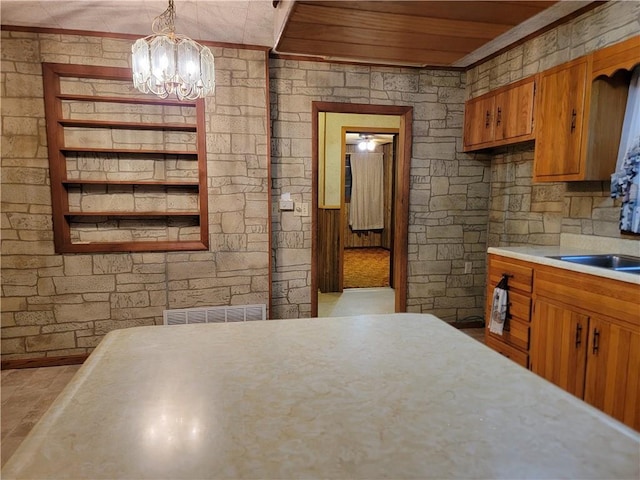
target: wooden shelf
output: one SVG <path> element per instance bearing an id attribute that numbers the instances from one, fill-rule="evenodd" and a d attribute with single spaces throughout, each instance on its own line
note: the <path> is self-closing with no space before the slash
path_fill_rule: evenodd
<path id="1" fill-rule="evenodd" d="M 61 126 L 67 127 L 116 129 L 133 130 L 148 130 L 171 131 L 181 131 L 196 132 L 197 128 L 196 124 L 149 123 L 137 122 L 121 122 L 111 121 L 76 119 L 59 119 L 58 122 Z"/>
<path id="2" fill-rule="evenodd" d="M 100 96 L 88 95 L 81 91 L 62 92 L 64 78 L 113 81 L 115 85 L 130 84 L 131 70 L 126 68 L 50 63 L 42 63 L 50 179 L 51 183 L 54 244 L 57 253 L 75 253 L 207 250 L 209 241 L 208 224 L 207 167 L 204 99 L 183 102 L 176 99 L 161 99 L 154 96 Z M 192 199 L 197 197 L 198 206 L 192 211 L 99 211 L 102 199 L 102 208 L 111 208 L 119 194 L 131 195 L 134 202 L 146 193 L 152 191 L 162 197 L 152 208 L 161 208 L 170 193 L 168 188 L 185 188 L 180 193 Z M 138 231 L 151 223 L 149 219 L 162 219 L 165 238 L 176 238 L 172 240 L 152 241 L 150 237 L 128 236 L 139 240 L 114 241 L 108 232 L 98 236 L 91 225 L 102 221 L 102 217 L 113 220 L 137 219 L 133 221 L 114 222 L 114 228 L 124 233 Z M 71 211 L 69 196 L 79 193 L 69 186 L 83 187 L 89 185 L 142 187 L 120 192 L 115 188 L 108 189 L 98 197 L 94 211 Z M 153 106 L 188 107 L 180 112 L 172 112 L 185 123 L 120 121 L 128 105 L 139 106 L 142 115 L 157 113 Z M 98 119 L 78 119 L 68 118 L 69 105 L 62 102 L 83 102 L 92 106 L 98 103 L 114 103 L 113 113 L 104 112 Z M 164 144 L 147 148 L 149 141 L 135 131 L 188 132 L 196 135 L 175 135 L 183 139 L 164 140 Z M 183 177 L 164 180 L 152 180 L 161 161 L 173 161 L 172 168 L 187 169 Z M 87 128 L 86 137 L 75 141 L 79 145 L 102 145 L 98 148 L 65 146 L 65 139 L 72 135 L 71 128 Z M 120 130 L 137 144 L 124 145 L 139 148 L 119 148 L 108 130 Z M 119 172 L 118 180 L 106 180 L 95 178 L 103 175 L 103 170 Z M 184 149 L 162 149 L 163 145 L 176 147 L 176 140 L 184 144 Z M 171 218 L 189 218 L 187 222 L 170 222 Z M 177 223 L 178 232 L 170 232 L 171 223 Z M 74 179 L 69 177 L 91 176 L 94 171 L 94 178 Z M 91 192 L 82 189 L 80 196 L 90 196 Z M 183 165 L 173 165 L 175 160 L 187 161 Z M 85 232 L 85 222 L 91 231 L 91 236 Z M 149 180 L 136 180 L 137 175 Z M 145 173 L 136 172 L 140 167 Z M 123 105 L 119 110 L 115 104 Z M 122 239 L 128 235 L 117 235 Z"/>
<path id="3" fill-rule="evenodd" d="M 141 156 L 160 155 L 167 156 L 171 155 L 192 157 L 197 159 L 198 153 L 194 151 L 178 150 L 145 149 L 144 150 L 138 149 L 118 149 L 96 148 L 74 147 L 63 147 L 59 150 L 64 153 L 94 153 L 98 154 L 102 153 L 111 154 L 121 154 L 135 156 Z"/>
<path id="4" fill-rule="evenodd" d="M 91 102 L 118 103 L 138 105 L 137 104 L 167 106 L 194 107 L 196 106 L 196 102 L 182 101 L 178 100 L 162 99 L 153 97 L 139 98 L 133 98 L 109 96 L 93 96 L 85 95 L 63 94 L 59 94 L 55 97 L 61 100 L 63 100 L 86 102 Z"/>
<path id="5" fill-rule="evenodd" d="M 156 242 L 150 241 L 134 241 L 130 242 L 101 242 L 79 243 L 70 243 L 66 244 L 60 249 L 60 253 L 83 253 L 106 252 L 137 252 L 160 251 L 188 251 L 207 250 L 208 246 L 204 242 L 198 241 L 182 241 L 178 242 L 172 241 L 160 241 Z"/>
<path id="6" fill-rule="evenodd" d="M 92 212 L 71 212 L 69 211 L 64 213 L 64 217 L 93 217 L 97 216 L 120 217 L 188 217 L 199 216 L 201 212 L 195 211 L 164 211 L 148 212 L 114 211 Z"/>
<path id="7" fill-rule="evenodd" d="M 108 185 L 137 186 L 157 186 L 180 187 L 198 187 L 200 183 L 196 180 L 192 181 L 156 181 L 152 180 L 140 181 L 118 180 L 82 180 L 68 179 L 61 182 L 64 185 L 103 185 L 110 186 Z"/>

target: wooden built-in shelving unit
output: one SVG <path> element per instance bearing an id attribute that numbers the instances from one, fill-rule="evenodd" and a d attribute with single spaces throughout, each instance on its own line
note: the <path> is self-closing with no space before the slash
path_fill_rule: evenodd
<path id="1" fill-rule="evenodd" d="M 57 253 L 90 252 L 200 250 L 208 249 L 207 187 L 204 100 L 182 101 L 141 96 L 130 87 L 131 70 L 126 68 L 43 63 L 44 94 L 52 197 L 53 222 L 55 246 Z M 191 141 L 162 138 L 161 145 L 150 145 L 148 138 L 140 139 L 138 148 L 125 148 L 113 138 L 113 131 L 131 132 L 127 138 L 136 138 L 144 132 L 160 132 L 164 135 L 187 134 Z M 85 162 L 108 162 L 126 166 L 122 171 L 80 171 L 78 164 Z M 157 161 L 165 164 L 170 160 L 183 166 L 193 163 L 186 171 L 176 169 L 175 178 L 165 175 L 162 179 L 154 169 Z M 62 92 L 62 83 L 69 80 L 82 82 L 77 87 L 93 92 L 111 90 L 104 95 Z M 190 196 L 195 208 L 177 206 L 157 208 L 169 203 L 169 193 L 175 194 L 180 191 L 184 199 Z M 124 110 L 133 109 L 140 120 L 123 119 L 116 108 L 98 107 L 105 104 L 121 105 Z M 66 137 L 72 129 L 87 129 L 80 136 L 82 146 L 67 144 Z M 124 190 L 133 208 L 120 210 L 112 207 Z M 150 172 L 142 174 L 130 165 L 153 161 Z M 98 196 L 91 209 L 82 209 L 82 200 L 92 194 Z M 92 88 L 91 79 L 97 82 L 114 81 L 114 88 Z M 171 121 L 164 121 L 164 107 L 174 107 L 179 113 L 173 112 Z M 108 237 L 116 231 L 129 239 L 115 242 Z M 71 114 L 73 104 L 83 106 L 75 119 Z M 75 172 L 69 172 L 68 162 L 76 160 Z M 184 142 L 185 149 L 175 149 L 176 142 Z M 97 136 L 96 147 L 91 146 L 92 133 Z M 95 207 L 101 200 L 108 205 L 104 209 Z M 156 108 L 155 112 L 146 112 L 139 107 Z M 70 196 L 74 197 L 77 205 L 70 205 Z M 185 122 L 176 122 L 174 117 L 184 118 Z M 114 95 L 113 91 L 124 91 L 123 95 Z M 160 117 L 161 121 L 148 121 L 154 117 Z M 105 138 L 109 139 L 110 146 L 104 146 Z M 147 227 L 152 234 L 145 237 Z M 90 240 L 84 240 L 83 235 L 90 236 Z M 104 231 L 105 238 L 97 238 Z M 124 218 L 126 227 L 119 223 Z M 97 118 L 89 118 L 93 112 Z M 166 221 L 159 225 L 158 219 Z M 157 106 L 163 110 L 158 114 Z"/>

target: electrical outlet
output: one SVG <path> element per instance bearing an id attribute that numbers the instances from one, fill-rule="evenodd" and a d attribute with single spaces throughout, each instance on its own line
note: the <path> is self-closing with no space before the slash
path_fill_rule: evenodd
<path id="1" fill-rule="evenodd" d="M 473 273 L 472 272 L 472 262 L 465 262 L 464 267 L 464 273 L 467 274 Z"/>

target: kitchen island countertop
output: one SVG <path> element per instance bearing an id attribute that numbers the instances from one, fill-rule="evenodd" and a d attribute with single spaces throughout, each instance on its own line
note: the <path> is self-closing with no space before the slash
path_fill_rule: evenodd
<path id="1" fill-rule="evenodd" d="M 397 314 L 216 324 L 139 327 L 110 332 L 2 470 L 2 478 L 132 478 L 249 478 L 272 479 L 315 478 L 423 478 L 638 478 L 640 474 L 640 434 L 521 367 L 430 314 Z"/>

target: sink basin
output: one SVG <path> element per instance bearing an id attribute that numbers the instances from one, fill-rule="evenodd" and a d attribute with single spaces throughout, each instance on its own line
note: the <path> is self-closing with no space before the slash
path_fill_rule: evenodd
<path id="1" fill-rule="evenodd" d="M 592 255 L 578 255 L 556 256 L 548 257 L 560 260 L 579 264 L 603 268 L 623 272 L 632 273 L 640 275 L 640 257 L 629 256 L 625 255 L 607 254 L 596 254 Z"/>

